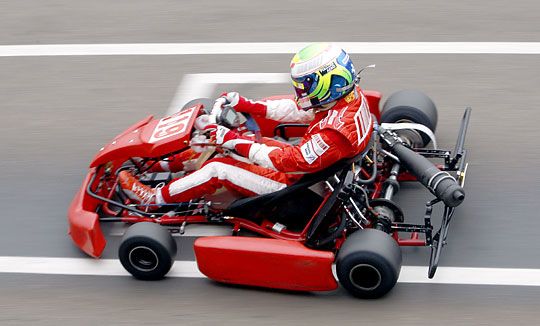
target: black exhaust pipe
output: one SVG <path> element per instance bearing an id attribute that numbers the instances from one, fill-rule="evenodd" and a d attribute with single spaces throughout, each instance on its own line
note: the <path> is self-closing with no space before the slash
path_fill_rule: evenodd
<path id="1" fill-rule="evenodd" d="M 417 177 L 418 181 L 424 185 L 430 192 L 443 201 L 448 207 L 455 207 L 461 204 L 465 198 L 465 190 L 459 185 L 455 179 L 446 172 L 439 170 L 432 162 L 404 145 L 399 141 L 392 141 L 390 144 L 392 153 L 397 156 L 404 167 Z"/>

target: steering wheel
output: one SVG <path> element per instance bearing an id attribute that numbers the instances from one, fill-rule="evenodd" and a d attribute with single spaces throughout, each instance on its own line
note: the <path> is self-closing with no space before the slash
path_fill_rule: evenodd
<path id="1" fill-rule="evenodd" d="M 182 107 L 181 111 L 194 106 L 194 105 L 201 104 L 203 105 L 203 109 L 206 114 L 211 114 L 211 112 L 215 103 L 215 100 L 210 98 L 198 98 L 192 100 L 187 103 Z M 257 122 L 250 114 L 246 113 L 242 113 L 246 120 L 245 125 L 248 130 L 255 134 L 257 141 L 259 141 L 261 137 L 260 128 Z M 227 106 L 229 111 L 235 115 L 233 116 L 238 116 L 237 112 L 233 107 Z M 233 125 L 224 125 L 227 127 L 232 129 L 237 128 Z M 221 114 L 217 118 L 223 121 Z"/>
<path id="2" fill-rule="evenodd" d="M 241 123 L 241 115 L 246 119 L 244 123 L 245 127 L 255 135 L 257 141 L 260 141 L 261 137 L 260 127 L 255 119 L 248 113 L 239 113 L 231 106 L 227 104 L 221 105 L 221 111 L 217 117 L 217 122 L 222 125 L 226 127 L 231 129 L 238 128 Z"/>

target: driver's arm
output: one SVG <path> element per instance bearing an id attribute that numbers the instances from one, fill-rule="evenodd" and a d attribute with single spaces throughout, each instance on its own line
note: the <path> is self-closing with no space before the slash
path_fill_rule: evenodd
<path id="1" fill-rule="evenodd" d="M 313 110 L 304 111 L 298 108 L 294 100 L 290 99 L 285 99 L 253 101 L 241 96 L 236 92 L 231 92 L 221 95 L 239 112 L 248 113 L 256 117 L 262 117 L 275 121 L 297 123 L 310 123 L 314 118 Z"/>
<path id="2" fill-rule="evenodd" d="M 256 164 L 283 172 L 299 172 L 310 173 L 319 171 L 327 168 L 343 158 L 354 155 L 354 150 L 348 140 L 338 132 L 333 130 L 324 130 L 305 139 L 298 145 L 279 148 L 274 147 L 270 150 L 265 144 L 254 144 L 250 149 L 248 158 Z"/>
<path id="3" fill-rule="evenodd" d="M 327 168 L 343 158 L 353 156 L 355 152 L 352 145 L 343 135 L 336 131 L 331 129 L 324 129 L 318 133 L 312 135 L 303 139 L 299 145 L 293 146 L 276 147 L 258 143 L 250 139 L 239 137 L 236 133 L 232 132 L 225 128 L 219 127 L 222 130 L 217 132 L 217 140 L 223 147 L 235 150 L 240 155 L 248 158 L 254 163 L 258 165 L 279 171 L 289 173 L 299 172 L 304 173 L 312 173 Z"/>

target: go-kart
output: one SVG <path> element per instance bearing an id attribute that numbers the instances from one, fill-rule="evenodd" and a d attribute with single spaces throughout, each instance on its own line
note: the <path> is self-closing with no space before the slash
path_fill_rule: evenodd
<path id="1" fill-rule="evenodd" d="M 192 224 L 223 224 L 231 226 L 231 235 L 202 237 L 195 240 L 194 249 L 199 270 L 209 278 L 219 282 L 300 291 L 329 291 L 339 287 L 332 267 L 341 285 L 353 295 L 362 298 L 377 298 L 389 292 L 398 281 L 402 260 L 401 246 L 425 246 L 431 248 L 428 275 L 431 279 L 436 271 L 455 209 L 466 198 L 463 188 L 466 172 L 464 143 L 471 110 L 465 111 L 454 151 L 437 149 L 434 133 L 437 123 L 437 110 L 430 98 L 418 91 L 401 91 L 391 95 L 380 110 L 381 93 L 374 91 L 364 91 L 374 122 L 374 131 L 367 149 L 355 157 L 338 162 L 325 170 L 303 176 L 298 182 L 277 192 L 246 198 L 214 199 L 210 197 L 194 198 L 188 202 L 161 205 L 158 209 L 149 210 L 144 205 L 132 203 L 119 188 L 117 174 L 127 168 L 144 183 L 155 187 L 187 172 L 152 172 L 151 167 L 195 146 L 205 147 L 194 164 L 198 167 L 215 155 L 227 155 L 209 143 L 202 142 L 195 121 L 200 115 L 210 114 L 214 102 L 207 99 L 194 100 L 172 115 L 158 120 L 150 116 L 131 126 L 101 149 L 90 164 L 90 169 L 68 212 L 69 232 L 74 243 L 88 255 L 99 258 L 107 242 L 101 228 L 101 223 L 122 222 L 130 225 L 123 237 L 118 252 L 120 263 L 137 279 L 152 280 L 163 278 L 172 266 L 178 249 L 171 233 L 183 234 L 186 227 Z M 277 122 L 238 113 L 232 107 L 225 107 L 216 119 L 220 124 L 262 137 L 271 137 L 294 144 L 305 132 L 307 125 Z M 426 204 L 424 222 L 420 224 L 407 223 L 402 209 L 392 200 L 399 189 L 401 182 L 420 181 L 435 197 Z M 445 207 L 439 229 L 432 222 L 432 210 L 437 203 Z M 427 158 L 441 160 L 437 166 Z"/>

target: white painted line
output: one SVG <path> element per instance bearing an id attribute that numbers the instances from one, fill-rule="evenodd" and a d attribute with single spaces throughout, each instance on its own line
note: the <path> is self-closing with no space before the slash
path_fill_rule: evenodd
<path id="1" fill-rule="evenodd" d="M 487 285 L 529 286 L 540 286 L 540 269 L 495 268 L 450 267 L 439 267 L 434 278 L 430 280 L 427 276 L 427 267 L 415 266 L 403 266 L 400 275 L 399 282 L 406 283 L 454 284 Z"/>
<path id="2" fill-rule="evenodd" d="M 540 269 L 492 268 L 452 267 L 439 267 L 434 279 L 427 279 L 427 267 L 419 266 L 402 266 L 399 283 L 452 284 L 489 285 L 524 286 L 540 286 Z M 0 256 L 0 273 L 42 274 L 55 275 L 82 275 L 105 276 L 129 276 L 117 259 L 67 258 L 19 257 Z M 201 278 L 205 277 L 198 269 L 195 261 L 176 261 L 167 277 L 194 278 Z"/>
<path id="3" fill-rule="evenodd" d="M 63 275 L 83 275 L 106 276 L 129 276 L 129 274 L 122 266 L 118 260 L 114 259 L 71 258 L 30 257 L 18 257 L 0 256 L 0 273 L 44 274 Z M 204 277 L 199 271 L 195 261 L 176 261 L 168 276 L 175 277 Z"/>
<path id="4" fill-rule="evenodd" d="M 55 44 L 33 45 L 0 45 L 0 56 L 8 57 L 19 56 L 47 56 L 114 55 L 187 55 L 210 54 L 288 54 L 296 52 L 310 42 L 271 42 L 267 43 L 146 43 L 124 44 Z M 540 54 L 540 42 L 335 42 L 350 53 L 365 54 Z"/>
<path id="5" fill-rule="evenodd" d="M 194 99 L 201 98 L 207 98 L 211 96 L 214 91 L 214 83 L 209 84 L 201 83 L 200 78 L 200 74 L 186 74 L 182 79 L 173 98 L 165 115 L 168 116 L 176 112 L 182 108 L 184 104 Z"/>
<path id="6" fill-rule="evenodd" d="M 269 83 L 286 83 L 290 81 L 290 74 L 286 73 L 202 73 L 198 74 L 185 74 L 177 89 L 176 93 L 166 113 L 168 115 L 177 112 L 186 103 L 193 99 L 209 97 L 213 94 L 216 84 L 229 84 L 227 83 L 242 84 Z"/>

